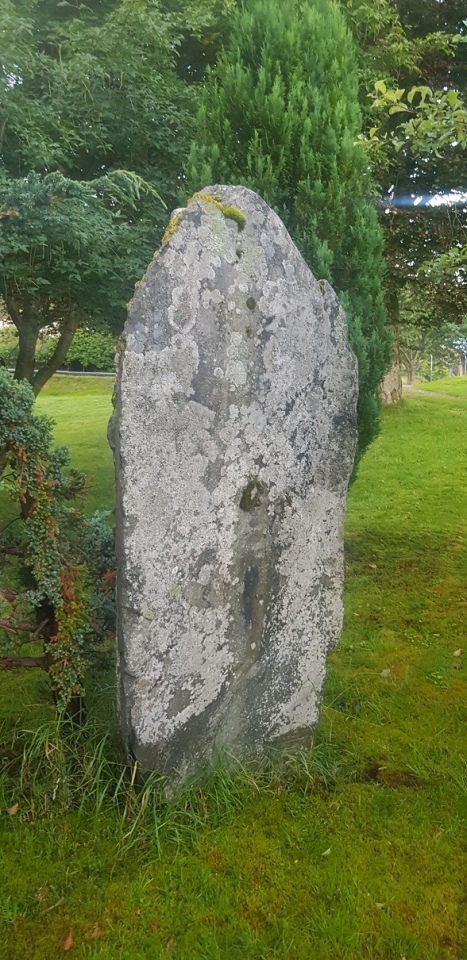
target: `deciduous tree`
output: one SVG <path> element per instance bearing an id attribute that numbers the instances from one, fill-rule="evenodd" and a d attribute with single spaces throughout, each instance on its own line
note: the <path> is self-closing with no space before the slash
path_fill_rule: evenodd
<path id="1" fill-rule="evenodd" d="M 117 330 L 124 317 L 125 299 L 133 280 L 144 271 L 149 255 L 147 222 L 137 216 L 141 194 L 151 190 L 146 183 L 134 175 L 118 172 L 87 182 L 70 179 L 57 172 L 43 176 L 33 173 L 16 181 L 6 177 L 0 178 L 0 201 L 2 241 L 0 252 L 0 273 L 3 294 L 9 315 L 18 332 L 19 348 L 15 373 L 16 378 L 29 380 L 36 395 L 63 361 L 79 325 L 101 323 Z M 46 363 L 35 371 L 36 351 L 40 331 L 50 326 L 58 335 L 55 351 Z M 160 199 L 153 193 L 152 201 L 160 205 Z"/>
<path id="2" fill-rule="evenodd" d="M 161 238 L 168 209 L 175 204 L 183 162 L 194 125 L 196 91 L 187 70 L 177 72 L 177 52 L 182 44 L 188 50 L 190 37 L 202 48 L 216 43 L 216 24 L 230 0 L 166 0 L 93 0 L 85 4 L 51 0 L 0 0 L 2 47 L 0 77 L 0 275 L 9 313 L 19 332 L 20 348 L 16 376 L 29 378 L 37 392 L 63 358 L 77 326 L 121 328 L 134 282 L 140 278 Z M 56 355 L 41 371 L 34 373 L 36 335 L 44 325 L 51 325 L 60 336 Z"/>
<path id="3" fill-rule="evenodd" d="M 374 0 L 342 0 L 342 6 L 358 41 L 360 69 L 360 94 L 366 125 L 363 139 L 384 201 L 380 204 L 381 222 L 385 230 L 386 263 L 385 286 L 389 320 L 396 332 L 405 311 L 400 309 L 399 299 L 417 283 L 422 299 L 436 306 L 430 315 L 436 328 L 447 318 L 459 321 L 466 309 L 465 261 L 463 251 L 467 229 L 467 210 L 462 204 L 435 206 L 426 203 L 435 194 L 458 190 L 464 185 L 465 151 L 467 144 L 467 56 L 465 12 L 462 3 L 431 0 L 421 4 L 412 0 Z"/>

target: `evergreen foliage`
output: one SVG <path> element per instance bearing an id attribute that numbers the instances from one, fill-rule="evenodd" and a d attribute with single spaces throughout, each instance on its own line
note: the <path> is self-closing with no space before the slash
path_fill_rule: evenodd
<path id="1" fill-rule="evenodd" d="M 198 134 L 192 146 L 187 167 L 188 190 L 192 192 L 212 183 L 240 183 L 258 192 L 279 214 L 316 277 L 328 279 L 340 295 L 346 309 L 351 343 L 359 361 L 359 453 L 363 452 L 378 430 L 377 388 L 388 366 L 390 355 L 390 335 L 386 328 L 381 286 L 383 269 L 382 235 L 371 199 L 372 189 L 363 148 L 355 144 L 361 128 L 356 63 L 353 44 L 338 6 L 331 0 L 248 0 L 233 17 L 229 43 L 208 79 L 198 118 Z"/>
<path id="2" fill-rule="evenodd" d="M 20 505 L 21 531 L 13 537 L 9 523 L 0 532 L 0 560 L 7 582 L 18 581 L 24 589 L 0 590 L 0 670 L 39 666 L 48 673 L 59 712 L 74 710 L 82 693 L 86 660 L 97 640 L 105 636 L 114 619 L 113 593 L 109 588 L 113 583 L 113 536 L 103 514 L 97 514 L 89 521 L 74 502 L 85 490 L 85 477 L 69 466 L 70 457 L 68 447 L 53 445 L 51 419 L 34 414 L 34 392 L 26 379 L 16 382 L 7 370 L 0 368 L 0 448 L 3 452 L 5 467 L 1 487 Z M 43 656 L 24 656 L 24 646 L 32 640 L 42 644 Z M 16 569 L 16 577 L 11 568 L 12 562 Z"/>

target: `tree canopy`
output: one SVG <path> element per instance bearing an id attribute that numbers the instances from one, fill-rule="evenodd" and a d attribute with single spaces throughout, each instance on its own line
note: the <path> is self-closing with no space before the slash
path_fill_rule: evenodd
<path id="1" fill-rule="evenodd" d="M 390 339 L 386 329 L 381 289 L 382 244 L 364 150 L 355 143 L 361 128 L 355 49 L 338 6 L 326 0 L 299 3 L 289 0 L 249 0 L 232 19 L 228 43 L 206 85 L 187 169 L 188 187 L 191 192 L 209 183 L 241 183 L 259 192 L 280 215 L 316 277 L 330 280 L 345 302 L 352 345 L 358 357 L 360 380 L 359 417 L 359 448 L 361 452 L 376 433 L 378 420 L 376 390 L 388 364 Z"/>
<path id="2" fill-rule="evenodd" d="M 137 176 L 119 171 L 89 182 L 74 180 L 56 172 L 41 176 L 36 173 L 14 180 L 3 177 L 0 181 L 0 208 L 2 212 L 2 242 L 0 268 L 3 284 L 3 294 L 9 315 L 18 332 L 19 346 L 16 373 L 18 379 L 28 378 L 36 393 L 63 361 L 78 326 L 102 323 L 118 330 L 124 316 L 125 294 L 129 281 L 145 269 L 147 258 L 147 226 L 137 215 L 142 194 L 149 192 L 156 206 L 161 206 L 160 198 Z M 55 352 L 46 364 L 34 371 L 36 347 L 40 331 L 49 326 L 60 333 Z"/>
<path id="3" fill-rule="evenodd" d="M 385 231 L 386 264 L 385 287 L 390 322 L 397 325 L 401 317 L 398 300 L 405 286 L 417 283 L 425 299 L 436 307 L 430 313 L 433 324 L 440 326 L 448 319 L 460 321 L 467 307 L 465 261 L 467 218 L 464 175 L 467 140 L 467 27 L 462 3 L 430 0 L 422 4 L 408 0 L 382 0 L 369 4 L 364 0 L 341 0 L 358 43 L 360 70 L 360 93 L 366 132 L 362 135 L 381 194 L 380 219 Z M 453 192 L 457 193 L 457 203 L 439 202 Z"/>
<path id="4" fill-rule="evenodd" d="M 189 163 L 197 189 L 209 180 L 235 178 L 257 188 L 278 210 L 313 269 L 347 294 L 349 319 L 368 407 L 387 352 L 379 297 L 381 241 L 372 208 L 377 196 L 368 178 L 367 162 L 354 143 L 362 135 L 357 90 L 365 126 L 363 138 L 384 203 L 380 208 L 387 253 L 386 288 L 403 286 L 420 266 L 452 313 L 463 308 L 463 290 L 458 281 L 465 270 L 467 212 L 392 207 L 393 196 L 461 188 L 467 136 L 467 54 L 465 14 L 461 0 L 446 2 L 409 0 L 308 0 L 242 4 L 229 0 L 0 0 L 0 270 L 4 298 L 19 334 L 18 376 L 32 378 L 36 392 L 60 361 L 78 324 L 86 329 L 120 329 L 135 280 L 140 277 L 160 241 L 169 210 L 177 205 L 190 143 L 194 137 L 201 154 Z M 33 374 L 37 331 L 47 326 L 60 336 L 58 353 L 38 375 Z M 211 68 L 199 121 L 196 115 L 206 68 Z M 209 156 L 208 140 L 217 141 L 218 156 Z M 352 51 L 343 16 L 357 41 Z M 326 23 L 327 35 L 319 34 L 318 23 Z M 377 422 L 374 408 L 367 423 Z"/>
<path id="5" fill-rule="evenodd" d="M 78 324 L 121 326 L 134 282 L 141 276 L 160 240 L 168 212 L 176 201 L 182 166 L 194 124 L 196 88 L 177 72 L 177 52 L 182 43 L 216 44 L 216 24 L 228 3 L 206 0 L 196 3 L 153 0 L 109 0 L 79 5 L 49 0 L 0 0 L 2 51 L 0 79 L 0 273 L 7 307 L 19 333 L 20 351 L 16 376 L 32 378 L 37 392 L 62 358 Z M 63 335 L 58 355 L 34 377 L 35 345 L 39 328 L 50 324 Z"/>

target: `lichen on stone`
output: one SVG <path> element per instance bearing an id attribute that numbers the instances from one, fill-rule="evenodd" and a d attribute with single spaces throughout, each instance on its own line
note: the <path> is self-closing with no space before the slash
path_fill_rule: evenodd
<path id="1" fill-rule="evenodd" d="M 118 339 L 115 349 L 115 353 L 116 359 L 119 355 L 123 354 L 126 348 L 126 337 L 123 332 Z"/>
<path id="2" fill-rule="evenodd" d="M 329 286 L 322 292 L 277 215 L 255 194 L 243 187 L 210 185 L 179 219 L 180 210 L 172 211 L 171 240 L 152 264 L 132 300 L 126 330 L 127 346 L 119 362 L 113 440 L 117 468 L 119 613 L 119 688 L 122 735 L 128 762 L 166 774 L 174 786 L 200 774 L 215 756 L 260 757 L 271 749 L 307 749 L 317 720 L 327 655 L 336 643 L 342 625 L 342 520 L 355 440 L 356 362 L 348 348 L 344 314 Z M 224 208 L 243 211 L 247 225 L 242 235 L 226 221 Z"/>

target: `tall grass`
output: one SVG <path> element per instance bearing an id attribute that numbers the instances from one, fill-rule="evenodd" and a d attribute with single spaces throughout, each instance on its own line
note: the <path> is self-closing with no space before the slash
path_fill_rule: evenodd
<path id="1" fill-rule="evenodd" d="M 98 824 L 101 818 L 110 817 L 115 831 L 115 854 L 117 858 L 133 844 L 141 844 L 147 838 L 154 840 L 159 856 L 162 842 L 173 844 L 179 849 L 186 843 L 193 843 L 203 827 L 225 824 L 253 797 L 287 790 L 304 794 L 320 785 L 330 787 L 344 768 L 342 759 L 331 745 L 319 742 L 307 752 L 296 755 L 272 754 L 259 761 L 245 763 L 227 754 L 202 776 L 175 792 L 166 777 L 155 772 L 143 775 L 136 763 L 128 769 L 118 756 L 115 739 L 94 720 L 87 720 L 81 727 L 75 727 L 68 721 L 55 719 L 40 725 L 34 730 L 8 730 L 0 736 L 0 753 L 4 758 L 0 779 L 0 808 L 9 809 L 14 802 L 20 805 L 22 822 L 59 819 L 70 812 Z"/>

